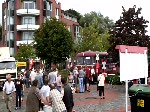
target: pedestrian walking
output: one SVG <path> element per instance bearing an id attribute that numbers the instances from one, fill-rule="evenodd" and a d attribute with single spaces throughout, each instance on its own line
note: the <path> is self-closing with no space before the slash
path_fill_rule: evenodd
<path id="1" fill-rule="evenodd" d="M 12 96 L 15 96 L 15 92 L 16 90 L 14 82 L 11 80 L 11 76 L 9 73 L 6 77 L 7 81 L 5 83 L 3 87 L 3 90 L 2 99 L 5 99 L 6 107 L 7 108 L 9 112 L 12 112 L 12 108 L 14 97 Z"/>
<path id="2" fill-rule="evenodd" d="M 98 86 L 99 90 L 98 88 L 99 92 L 100 99 L 105 99 L 104 91 L 105 79 L 104 75 L 103 74 L 99 74 L 97 81 L 98 79 Z M 103 94 L 103 95 L 102 96 L 102 94 Z"/>
<path id="3" fill-rule="evenodd" d="M 90 91 L 90 82 L 91 72 L 90 68 L 86 65 L 85 66 L 85 73 L 86 71 L 85 80 L 85 91 L 91 92 Z"/>
<path id="4" fill-rule="evenodd" d="M 73 95 L 71 87 L 68 85 L 67 80 L 65 77 L 62 77 L 61 80 L 63 89 L 64 89 L 63 97 L 63 101 L 66 107 L 67 111 L 68 112 L 72 112 L 73 106 L 74 106 Z"/>
<path id="5" fill-rule="evenodd" d="M 85 74 L 84 67 L 81 67 L 81 70 L 79 70 L 79 91 L 80 93 L 84 93 L 84 82 Z"/>
<path id="6" fill-rule="evenodd" d="M 21 74 L 21 79 L 23 83 L 23 87 L 21 91 L 21 100 L 23 101 L 24 94 L 25 82 L 23 74 Z"/>
<path id="7" fill-rule="evenodd" d="M 74 81 L 75 85 L 75 89 L 77 89 L 78 79 L 79 71 L 78 73 L 78 68 L 76 67 L 74 67 L 73 71 Z"/>
<path id="8" fill-rule="evenodd" d="M 95 78 L 96 74 L 95 76 L 95 70 L 93 66 L 92 65 L 91 72 L 91 84 L 94 84 Z M 97 82 L 97 78 L 96 76 L 96 80 Z"/>
<path id="9" fill-rule="evenodd" d="M 37 73 L 35 79 L 38 80 L 38 88 L 41 89 L 44 84 L 43 83 L 43 78 L 41 72 L 40 74 L 40 69 L 37 69 Z"/>
<path id="10" fill-rule="evenodd" d="M 24 84 L 20 77 L 22 76 L 18 75 L 17 77 L 18 78 L 14 80 L 14 82 L 16 90 L 16 107 L 15 108 L 16 110 L 21 108 L 21 91 L 24 90 Z M 19 106 L 18 104 L 19 102 Z M 18 100 L 19 100 L 19 101 L 18 102 Z"/>
<path id="11" fill-rule="evenodd" d="M 25 74 L 26 87 L 27 88 L 31 87 L 30 86 L 30 72 L 27 68 Z"/>

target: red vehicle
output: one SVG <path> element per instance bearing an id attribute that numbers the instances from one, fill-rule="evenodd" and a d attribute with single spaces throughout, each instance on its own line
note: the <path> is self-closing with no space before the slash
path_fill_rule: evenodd
<path id="1" fill-rule="evenodd" d="M 84 66 L 86 65 L 91 68 L 93 66 L 98 73 L 97 74 L 101 72 L 105 72 L 109 74 L 117 73 L 119 71 L 118 68 L 117 66 L 116 68 L 116 64 L 111 63 L 111 59 L 108 54 L 107 52 L 90 51 L 89 51 L 85 51 L 85 52 L 78 53 L 76 56 L 77 60 L 76 58 L 76 65 L 78 68 L 79 69 L 82 67 L 80 66 Z M 104 71 L 102 62 L 106 62 L 106 65 L 104 65 L 106 68 Z M 96 54 L 99 54 L 99 60 L 96 60 Z M 99 65 L 99 69 L 97 70 L 96 70 L 98 66 L 95 65 Z"/>

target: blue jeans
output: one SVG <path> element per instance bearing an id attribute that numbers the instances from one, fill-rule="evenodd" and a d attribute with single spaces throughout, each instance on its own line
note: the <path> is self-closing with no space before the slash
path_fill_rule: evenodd
<path id="1" fill-rule="evenodd" d="M 29 88 L 30 86 L 30 79 L 28 78 L 26 78 L 26 88 Z"/>
<path id="2" fill-rule="evenodd" d="M 80 92 L 84 92 L 84 78 L 79 78 L 79 82 Z"/>

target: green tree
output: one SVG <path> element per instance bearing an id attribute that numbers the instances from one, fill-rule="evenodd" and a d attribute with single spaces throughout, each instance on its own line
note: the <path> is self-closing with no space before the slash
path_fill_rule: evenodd
<path id="1" fill-rule="evenodd" d="M 146 20 L 141 16 L 140 16 L 142 8 L 138 8 L 136 11 L 136 6 L 132 7 L 134 8 L 128 8 L 130 9 L 126 10 L 122 6 L 123 10 L 122 15 L 118 21 L 116 21 L 115 26 L 111 31 L 110 29 L 110 33 L 111 35 L 109 39 L 108 39 L 111 46 L 110 47 L 108 51 L 108 53 L 112 56 L 113 62 L 117 62 L 119 59 L 119 55 L 118 50 L 115 49 L 116 45 L 122 45 L 137 46 L 146 47 L 150 48 L 150 40 L 149 36 L 144 33 L 148 32 L 144 29 L 148 27 L 147 26 L 148 21 Z"/>
<path id="2" fill-rule="evenodd" d="M 0 24 L 0 42 L 2 38 L 2 26 Z"/>
<path id="3" fill-rule="evenodd" d="M 47 18 L 46 22 L 41 25 L 39 29 L 35 31 L 34 36 L 34 40 L 36 44 L 34 44 L 34 48 L 36 49 L 36 55 L 41 58 L 41 59 L 47 61 L 45 62 L 49 64 L 54 63 L 60 63 L 67 59 L 65 58 L 70 56 L 69 55 L 71 54 L 73 46 L 73 42 L 71 34 L 66 28 L 64 23 L 55 19 L 52 19 L 48 20 Z"/>
<path id="4" fill-rule="evenodd" d="M 80 22 L 79 22 L 82 28 L 83 27 L 84 27 L 86 23 L 86 27 L 89 27 L 91 23 L 92 25 L 93 21 L 96 21 L 94 19 L 96 18 L 98 22 L 99 27 L 98 32 L 99 30 L 99 34 L 105 33 L 108 29 L 112 28 L 114 25 L 113 21 L 108 18 L 110 17 L 104 17 L 101 13 L 92 12 L 88 13 L 81 17 Z"/>
<path id="5" fill-rule="evenodd" d="M 76 18 L 77 16 L 77 21 L 79 22 L 81 17 L 83 16 L 78 12 L 72 9 L 67 10 L 65 11 L 75 16 Z"/>
<path id="6" fill-rule="evenodd" d="M 14 57 L 15 57 L 17 61 L 22 62 L 27 62 L 28 64 L 29 60 L 30 59 L 35 59 L 36 58 L 35 51 L 33 48 L 33 45 L 31 44 L 26 45 L 28 44 L 21 44 L 19 47 L 18 51 L 17 52 Z"/>
<path id="7" fill-rule="evenodd" d="M 97 18 L 95 18 L 92 24 L 90 24 L 87 28 L 86 24 L 82 30 L 81 36 L 76 39 L 75 42 L 74 47 L 77 53 L 80 52 L 89 50 L 96 51 L 101 51 L 103 52 L 108 50 L 109 46 L 108 38 L 109 36 L 108 31 L 104 32 L 106 33 L 100 34 L 99 35 L 99 30 L 98 32 L 99 26 Z"/>

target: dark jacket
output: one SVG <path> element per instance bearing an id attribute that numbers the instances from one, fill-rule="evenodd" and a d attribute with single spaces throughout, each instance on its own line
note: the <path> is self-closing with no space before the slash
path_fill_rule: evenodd
<path id="1" fill-rule="evenodd" d="M 67 84 L 65 84 L 64 87 L 64 93 L 63 100 L 66 107 L 67 108 L 69 108 L 74 106 L 73 95 L 71 87 Z"/>

